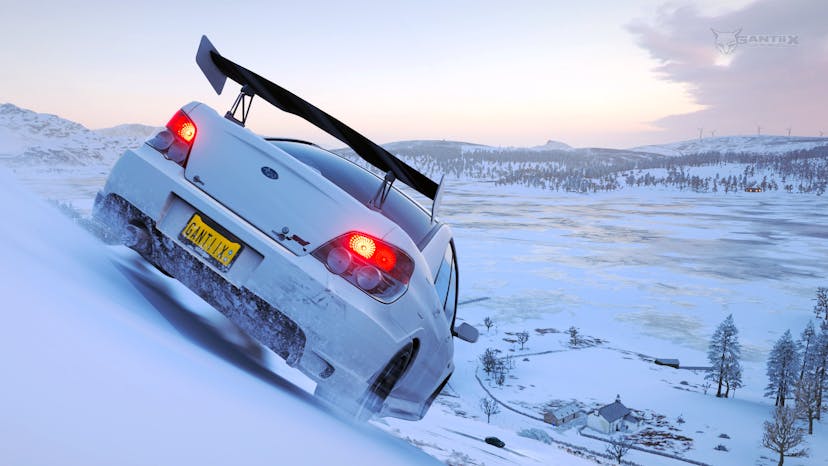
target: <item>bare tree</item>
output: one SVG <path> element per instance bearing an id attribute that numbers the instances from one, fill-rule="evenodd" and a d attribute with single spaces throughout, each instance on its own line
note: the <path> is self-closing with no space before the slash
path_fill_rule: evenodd
<path id="1" fill-rule="evenodd" d="M 787 130 L 787 136 L 790 137 L 791 133 L 791 129 L 793 128 L 789 127 L 785 129 Z"/>
<path id="2" fill-rule="evenodd" d="M 506 373 L 501 364 L 501 365 L 496 372 L 495 377 L 495 383 L 499 386 L 503 386 L 505 382 L 506 378 Z"/>
<path id="3" fill-rule="evenodd" d="M 579 345 L 580 342 L 578 329 L 576 327 L 572 326 L 568 329 L 567 333 L 568 331 L 570 338 L 569 342 L 570 346 L 574 347 Z"/>
<path id="4" fill-rule="evenodd" d="M 817 405 L 817 394 L 820 388 L 818 384 L 818 375 L 812 371 L 808 371 L 800 378 L 795 387 L 794 397 L 796 404 L 796 413 L 799 418 L 808 421 L 808 434 L 813 435 L 813 421 L 816 417 Z"/>
<path id="5" fill-rule="evenodd" d="M 783 466 L 785 457 L 807 457 L 807 449 L 796 449 L 804 440 L 804 430 L 796 425 L 796 416 L 794 410 L 789 407 L 780 406 L 775 409 L 773 420 L 764 422 L 764 429 L 762 442 L 763 446 L 779 454 L 778 466 Z"/>
<path id="6" fill-rule="evenodd" d="M 494 321 L 490 318 L 492 317 L 487 316 L 486 318 L 485 316 L 483 323 L 487 330 L 487 333 L 493 327 L 494 323 Z"/>
<path id="7" fill-rule="evenodd" d="M 623 457 L 627 454 L 633 445 L 632 440 L 625 436 L 614 436 L 609 439 L 605 452 L 619 464 L 622 464 Z"/>
<path id="8" fill-rule="evenodd" d="M 496 354 L 496 350 L 491 348 L 487 348 L 483 354 L 479 358 L 481 364 L 485 373 L 490 374 L 493 372 L 496 367 L 498 360 Z"/>
<path id="9" fill-rule="evenodd" d="M 699 140 L 702 140 L 703 132 L 703 128 L 697 128 L 699 132 Z"/>
<path id="10" fill-rule="evenodd" d="M 498 404 L 496 400 L 490 397 L 485 397 L 480 399 L 480 407 L 482 411 L 487 417 L 487 422 L 489 424 L 491 416 L 499 413 L 500 409 Z"/>
<path id="11" fill-rule="evenodd" d="M 520 332 L 516 333 L 516 337 L 518 342 L 521 346 L 521 350 L 525 349 L 524 348 L 525 343 L 528 341 L 529 337 L 529 333 L 525 331 Z"/>

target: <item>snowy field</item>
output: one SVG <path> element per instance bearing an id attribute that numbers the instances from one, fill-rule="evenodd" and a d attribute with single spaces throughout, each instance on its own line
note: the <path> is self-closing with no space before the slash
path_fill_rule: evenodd
<path id="1" fill-rule="evenodd" d="M 526 416 L 503 409 L 488 425 L 477 404 L 487 389 L 501 401 L 531 416 L 542 416 L 544 405 L 575 401 L 587 409 L 612 402 L 618 394 L 650 424 L 692 440 L 666 440 L 661 449 L 710 464 L 772 464 L 772 452 L 761 447 L 761 422 L 769 417 L 772 401 L 763 397 L 766 355 L 775 340 L 788 328 L 797 336 L 811 316 L 815 289 L 828 283 L 825 261 L 828 256 L 828 198 L 784 193 L 691 193 L 662 188 L 644 188 L 586 195 L 566 194 L 466 181 L 449 183 L 441 216 L 453 226 L 457 238 L 461 283 L 461 301 L 488 298 L 460 307 L 459 317 L 481 328 L 481 342 L 472 345 L 456 341 L 456 372 L 447 390 L 422 422 L 379 420 L 373 424 L 450 464 L 596 464 L 580 457 L 604 451 L 604 443 L 578 435 L 578 425 L 558 430 Z M 81 306 L 82 313 L 63 314 L 61 303 L 78 299 L 60 294 L 29 299 L 42 281 L 64 283 L 50 267 L 46 237 L 21 246 L 43 262 L 43 268 L 21 276 L 7 290 L 21 290 L 32 319 L 24 333 L 6 327 L 7 355 L 40 321 L 55 322 L 42 330 L 41 340 L 63 342 L 58 353 L 70 355 L 71 365 L 40 346 L 23 353 L 29 361 L 42 361 L 54 371 L 38 372 L 7 358 L 3 371 L 22 374 L 27 382 L 5 387 L 2 395 L 21 397 L 34 384 L 54 385 L 70 380 L 70 395 L 84 392 L 84 383 L 104 384 L 89 395 L 88 405 L 111 389 L 109 377 L 69 378 L 76 361 L 87 361 L 59 337 L 61 325 L 94 325 L 102 339 L 84 352 L 97 354 L 83 370 L 102 365 L 108 370 L 131 373 L 142 403 L 126 408 L 113 422 L 143 424 L 171 409 L 172 398 L 157 402 L 170 383 L 179 394 L 211 387 L 208 401 L 197 397 L 179 409 L 198 420 L 197 435 L 186 435 L 154 457 L 136 455 L 135 465 L 166 455 L 174 459 L 204 438 L 217 450 L 224 431 L 202 427 L 214 416 L 237 416 L 246 427 L 226 441 L 257 451 L 250 463 L 270 457 L 271 449 L 255 450 L 254 438 L 243 434 L 261 429 L 286 444 L 299 442 L 270 410 L 280 411 L 282 395 L 290 398 L 287 417 L 296 418 L 292 388 L 279 376 L 276 390 L 261 381 L 274 376 L 238 367 L 204 352 L 203 345 L 170 329 L 166 318 L 133 289 L 148 274 L 150 286 L 183 298 L 176 306 L 210 315 L 210 310 L 171 281 L 147 271 L 124 248 L 83 249 L 69 253 L 74 260 L 94 259 L 91 280 L 81 275 L 61 287 L 94 302 L 101 300 L 100 287 L 119 289 L 102 307 Z M 683 365 L 706 365 L 706 347 L 716 325 L 732 312 L 739 331 L 744 353 L 745 386 L 727 401 L 702 392 L 703 374 L 652 365 L 651 358 L 679 358 Z M 84 173 L 18 174 L 28 187 L 49 198 L 66 200 L 84 213 L 104 176 L 94 168 Z M 134 346 L 123 349 L 120 333 L 134 327 L 133 319 L 150 328 L 142 336 L 178 347 L 189 358 L 195 358 L 202 369 L 180 370 L 176 361 L 144 361 Z M 71 399 L 51 393 L 51 409 L 25 426 L 5 425 L 31 434 L 30 442 L 53 435 L 67 437 L 87 446 L 79 454 L 90 455 L 89 441 L 69 436 L 68 424 L 46 429 L 51 411 L 75 420 L 77 407 L 65 412 L 57 407 Z M 479 355 L 489 346 L 517 356 L 516 367 L 503 388 L 491 383 L 477 367 Z M 786 460 L 791 465 L 828 465 L 828 423 L 823 421 L 809 440 L 810 458 Z M 313 427 L 314 435 L 330 431 L 338 446 L 365 435 L 377 442 L 373 428 L 340 435 L 337 422 L 317 412 L 334 427 Z M 109 394 L 92 423 L 82 423 L 86 437 L 103 434 L 114 404 Z M 590 348 L 569 350 L 563 331 L 572 326 L 604 343 Z M 544 429 L 554 441 L 576 445 L 580 450 L 521 437 L 516 433 L 527 428 Z M 628 459 L 643 465 L 688 464 L 641 452 L 631 452 Z M 531 334 L 525 350 L 506 340 L 524 329 Z M 129 427 L 130 434 L 163 440 L 164 435 L 149 429 Z M 123 369 L 121 351 L 138 360 L 136 372 Z M 506 449 L 497 449 L 481 441 L 492 434 L 506 441 Z M 114 261 L 121 277 L 98 285 Z M 400 464 L 400 460 L 361 459 L 354 464 Z M 103 312 L 120 323 L 98 322 L 89 312 Z M 147 380 L 135 374 L 159 372 L 153 365 L 162 364 L 161 376 Z M 177 423 L 158 432 L 191 427 L 177 415 Z M 267 368 L 288 377 L 290 373 L 269 360 Z M 385 438 L 379 451 L 402 448 Z M 488 315 L 497 325 L 487 332 L 481 323 Z M 29 419 L 24 411 L 8 411 L 16 414 L 3 419 Z M 129 446 L 115 443 L 109 455 Z M 5 216 L 26 217 L 22 208 Z M 5 199 L 25 196 L 16 192 L 3 195 Z M 11 263 L 28 261 L 29 252 Z M 224 403 L 241 406 L 238 414 Z M 359 447 L 340 447 L 355 454 Z M 730 451 L 713 450 L 720 443 Z M 7 226 L 3 235 L 17 234 Z"/>
<path id="2" fill-rule="evenodd" d="M 579 436 L 576 428 L 558 430 L 533 419 L 505 410 L 494 416 L 489 427 L 477 404 L 486 394 L 475 378 L 479 355 L 489 346 L 510 354 L 552 353 L 516 359 L 516 367 L 503 389 L 479 376 L 495 397 L 529 415 L 542 417 L 544 405 L 577 402 L 587 410 L 612 402 L 617 395 L 653 425 L 662 422 L 664 430 L 693 440 L 687 443 L 666 440 L 663 450 L 710 464 L 775 464 L 772 452 L 761 447 L 761 423 L 769 418 L 773 401 L 763 397 L 766 357 L 776 339 L 788 328 L 797 336 L 811 317 L 816 287 L 828 284 L 825 260 L 828 256 L 828 198 L 784 193 L 695 193 L 653 188 L 585 195 L 567 194 L 455 181 L 446 194 L 443 216 L 455 229 L 460 264 L 461 300 L 488 299 L 461 306 L 459 316 L 482 329 L 481 341 L 475 345 L 456 343 L 458 371 L 450 384 L 451 396 L 443 396 L 424 422 L 414 424 L 389 421 L 391 431 L 418 444 L 442 445 L 434 436 L 454 417 L 476 417 L 480 436 L 493 435 L 522 447 L 525 456 L 500 459 L 474 454 L 468 464 L 547 464 L 543 453 L 557 449 L 516 435 L 522 429 L 542 428 L 555 439 L 603 453 L 605 444 Z M 651 358 L 678 358 L 684 366 L 706 366 L 706 350 L 715 327 L 731 312 L 738 327 L 743 348 L 745 387 L 726 401 L 703 391 L 703 373 L 655 366 Z M 809 440 L 810 459 L 788 459 L 785 464 L 828 465 L 828 424 L 824 420 Z M 564 331 L 571 326 L 605 343 L 590 349 L 569 350 L 565 333 L 542 333 L 534 329 Z M 634 451 L 628 458 L 641 464 L 687 464 Z M 531 336 L 522 352 L 511 334 L 526 330 Z M 497 323 L 488 333 L 482 320 L 488 316 Z M 436 451 L 438 458 L 447 459 L 446 452 Z M 713 450 L 723 444 L 728 452 Z"/>

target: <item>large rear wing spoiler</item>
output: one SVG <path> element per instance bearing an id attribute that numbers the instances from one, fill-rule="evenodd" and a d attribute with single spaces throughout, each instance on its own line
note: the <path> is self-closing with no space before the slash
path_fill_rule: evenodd
<path id="1" fill-rule="evenodd" d="M 281 110 L 299 116 L 344 143 L 365 161 L 384 172 L 393 174 L 394 178 L 399 180 L 435 202 L 433 210 L 439 202 L 439 185 L 392 154 L 332 116 L 278 85 L 220 55 L 206 36 L 202 37 L 196 57 L 197 63 L 216 92 L 221 95 L 227 77 L 243 86 L 243 91 L 257 95 Z"/>

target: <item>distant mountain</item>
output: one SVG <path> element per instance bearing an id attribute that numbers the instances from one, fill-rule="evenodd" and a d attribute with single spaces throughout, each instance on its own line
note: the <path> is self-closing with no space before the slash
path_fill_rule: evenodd
<path id="1" fill-rule="evenodd" d="M 94 165 L 99 166 L 111 164 L 126 148 L 143 144 L 145 131 L 138 128 L 142 125 L 129 125 L 98 131 L 92 131 L 77 123 L 49 114 L 38 113 L 8 103 L 0 105 L 0 163 L 16 168 L 42 168 L 55 169 Z"/>
<path id="2" fill-rule="evenodd" d="M 796 151 L 813 149 L 819 147 L 828 146 L 828 137 L 796 137 L 765 135 L 756 136 L 728 136 L 697 139 L 658 145 L 647 145 L 633 148 L 629 151 L 653 153 L 669 156 L 681 156 L 715 152 L 723 154 L 728 153 L 770 154 L 782 154 Z"/>
<path id="3" fill-rule="evenodd" d="M 530 149 L 535 150 L 569 150 L 573 148 L 565 143 L 559 141 L 549 140 L 543 145 L 530 147 Z"/>

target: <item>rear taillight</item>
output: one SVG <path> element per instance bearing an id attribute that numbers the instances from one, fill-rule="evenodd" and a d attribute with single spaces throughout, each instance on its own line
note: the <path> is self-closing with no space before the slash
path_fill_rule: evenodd
<path id="1" fill-rule="evenodd" d="M 185 166 L 197 133 L 197 129 L 195 124 L 183 110 L 179 110 L 170 120 L 167 124 L 165 129 L 160 132 L 147 142 L 149 145 L 180 165 Z"/>
<path id="2" fill-rule="evenodd" d="M 405 252 L 372 236 L 359 232 L 350 232 L 326 243 L 311 254 L 326 265 L 329 271 L 340 276 L 374 298 L 384 303 L 391 303 L 403 295 L 407 289 L 414 267 L 414 262 Z"/>

